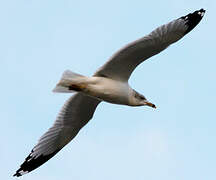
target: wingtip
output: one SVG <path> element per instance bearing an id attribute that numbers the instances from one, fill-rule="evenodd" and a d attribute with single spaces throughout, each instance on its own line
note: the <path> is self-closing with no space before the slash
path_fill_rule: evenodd
<path id="1" fill-rule="evenodd" d="M 188 28 L 187 29 L 185 32 L 186 35 L 189 32 L 200 22 L 204 15 L 206 11 L 206 9 L 205 11 L 202 7 L 201 9 L 189 14 L 185 16 L 183 16 L 179 19 L 183 19 Z"/>
<path id="2" fill-rule="evenodd" d="M 201 8 L 200 10 L 194 12 L 196 12 L 199 16 L 200 14 L 201 18 L 203 17 L 206 11 L 205 9 Z"/>
<path id="3" fill-rule="evenodd" d="M 24 171 L 20 169 L 22 168 L 18 169 L 14 175 L 12 176 L 15 177 L 19 177 L 27 173 L 28 173 L 28 171 Z"/>
<path id="4" fill-rule="evenodd" d="M 19 177 L 23 175 L 28 173 L 37 168 L 43 164 L 56 154 L 58 152 L 62 149 L 60 148 L 49 154 L 45 155 L 42 154 L 37 157 L 33 157 L 32 154 L 33 152 L 34 154 L 34 150 L 31 151 L 31 152 L 20 167 L 13 176 L 15 176 Z"/>
<path id="5" fill-rule="evenodd" d="M 28 171 L 23 170 L 22 167 L 20 167 L 13 176 L 14 177 L 19 177 L 23 175 L 28 173 Z M 21 166 L 22 166 L 22 165 L 21 164 Z"/>
<path id="6" fill-rule="evenodd" d="M 15 177 L 19 177 L 20 176 L 17 172 L 12 176 Z"/>
<path id="7" fill-rule="evenodd" d="M 14 177 L 18 177 L 23 176 L 19 173 L 16 173 L 12 176 Z"/>

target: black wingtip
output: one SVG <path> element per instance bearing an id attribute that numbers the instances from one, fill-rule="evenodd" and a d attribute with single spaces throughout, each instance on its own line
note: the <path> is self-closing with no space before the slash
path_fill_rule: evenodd
<path id="1" fill-rule="evenodd" d="M 42 165 L 43 164 L 56 154 L 61 149 L 57 149 L 57 150 L 47 155 L 41 155 L 35 158 L 31 156 L 33 152 L 33 149 L 31 152 L 27 158 L 26 158 L 24 162 L 16 172 L 13 176 L 17 176 L 18 177 L 30 172 L 35 169 Z"/>
<path id="2" fill-rule="evenodd" d="M 16 177 L 20 177 L 22 175 L 18 172 L 17 172 L 12 176 Z"/>
<path id="3" fill-rule="evenodd" d="M 192 30 L 201 20 L 203 17 L 205 13 L 205 11 L 202 7 L 202 9 L 196 11 L 185 16 L 184 16 L 180 18 L 186 21 L 186 24 L 188 27 L 185 33 L 186 34 Z"/>

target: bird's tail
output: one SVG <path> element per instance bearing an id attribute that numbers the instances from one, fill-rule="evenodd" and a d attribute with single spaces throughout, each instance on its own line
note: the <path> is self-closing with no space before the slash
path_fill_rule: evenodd
<path id="1" fill-rule="evenodd" d="M 73 72 L 69 70 L 67 70 L 63 73 L 62 77 L 59 82 L 53 90 L 53 92 L 58 93 L 71 93 L 81 91 L 85 88 L 85 79 L 86 77 L 79 74 Z"/>

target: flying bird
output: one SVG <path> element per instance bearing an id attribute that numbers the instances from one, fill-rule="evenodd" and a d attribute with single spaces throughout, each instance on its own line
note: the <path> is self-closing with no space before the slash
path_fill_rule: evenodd
<path id="1" fill-rule="evenodd" d="M 145 96 L 132 89 L 128 83 L 131 74 L 138 65 L 150 57 L 159 53 L 170 45 L 183 37 L 195 27 L 200 21 L 204 15 L 205 11 L 203 8 L 185 16 L 183 16 L 157 28 L 149 34 L 127 45 L 115 53 L 103 66 L 98 69 L 92 77 L 88 77 L 72 72 L 68 70 L 64 72 L 62 77 L 55 87 L 53 91 L 63 93 L 75 93 L 66 102 L 62 108 L 56 120 L 53 125 L 39 140 L 18 170 L 16 172 L 13 176 L 21 176 L 39 167 L 51 158 L 75 137 L 82 127 L 85 126 L 92 117 L 96 108 L 101 101 L 105 101 L 111 103 L 132 106 L 148 106 L 156 108 L 154 104 L 148 101 Z"/>

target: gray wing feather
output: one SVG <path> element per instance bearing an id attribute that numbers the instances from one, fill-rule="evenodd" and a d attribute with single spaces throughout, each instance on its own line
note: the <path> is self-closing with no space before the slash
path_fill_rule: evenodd
<path id="1" fill-rule="evenodd" d="M 95 74 L 95 76 L 102 76 L 111 78 L 117 80 L 124 81 L 128 81 L 129 78 L 134 69 L 141 63 L 150 57 L 157 54 L 168 47 L 168 46 L 182 38 L 186 34 L 194 28 L 199 22 L 202 18 L 205 12 L 206 11 L 202 9 L 195 12 L 179 18 L 159 27 L 153 31 L 148 35 L 129 44 L 124 47 L 114 54 Z"/>
<path id="2" fill-rule="evenodd" d="M 38 142 L 24 162 L 16 172 L 13 176 L 20 176 L 31 171 L 35 169 L 47 161 L 52 157 L 68 143 L 76 136 L 79 131 L 92 117 L 96 108 L 100 101 L 94 98 L 85 95 L 80 93 L 77 93 L 67 100 L 59 114 L 53 126 L 40 138 Z"/>

